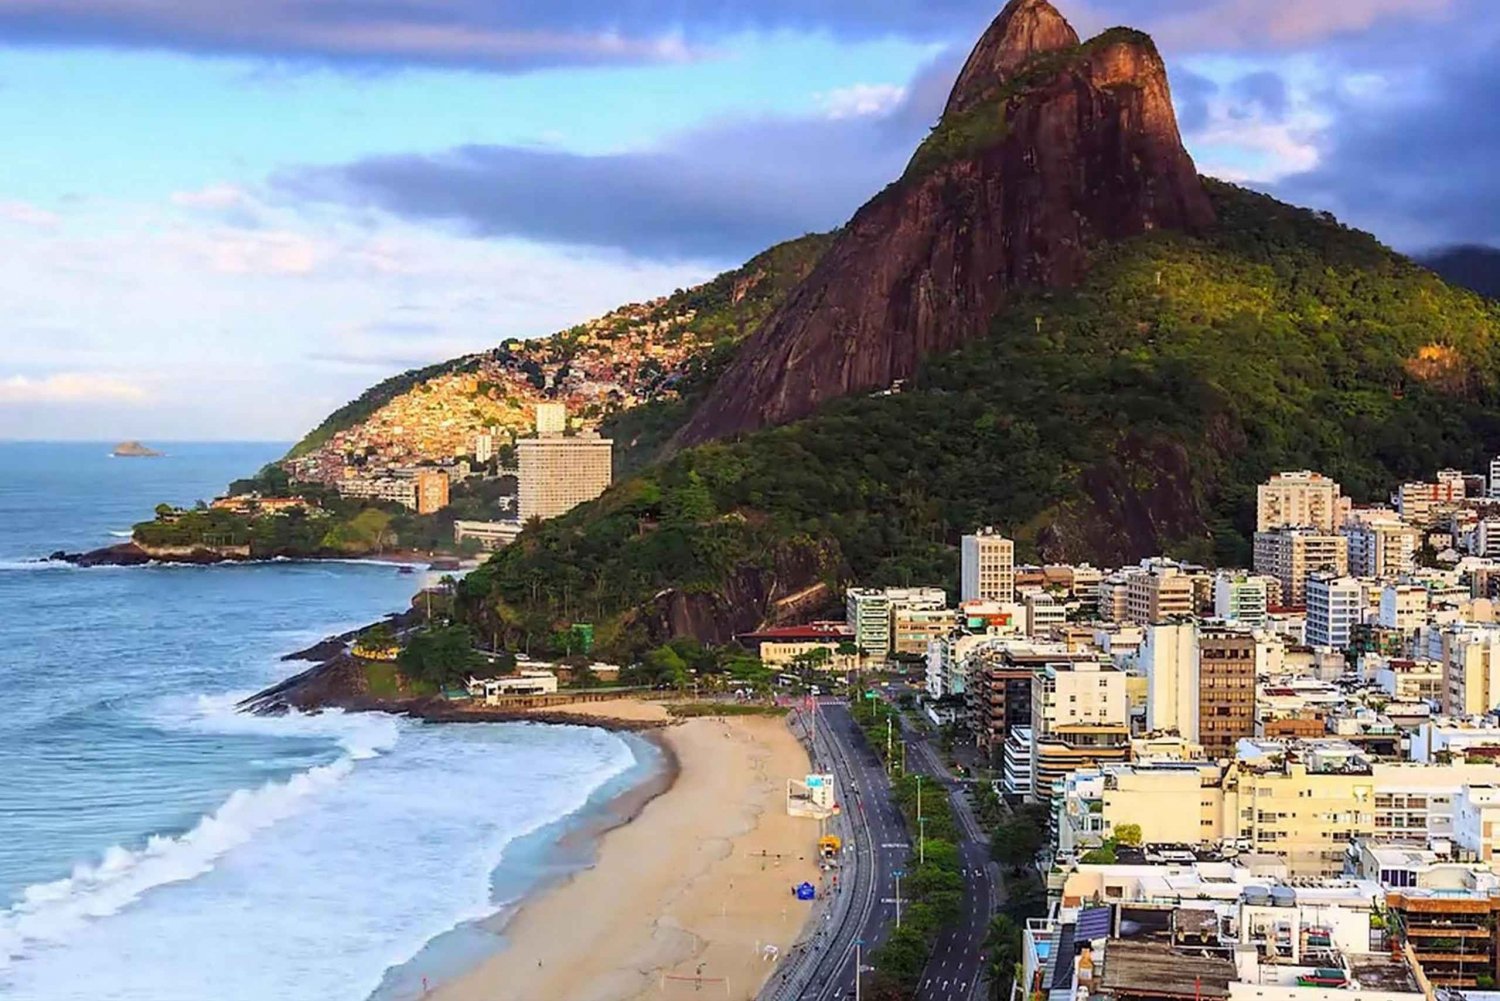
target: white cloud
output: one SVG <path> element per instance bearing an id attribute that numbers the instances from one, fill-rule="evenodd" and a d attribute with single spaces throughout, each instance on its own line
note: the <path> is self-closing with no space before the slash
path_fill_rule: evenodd
<path id="1" fill-rule="evenodd" d="M 6 303 L 5 363 L 0 384 L 1 437 L 101 439 L 128 435 L 145 439 L 186 438 L 293 439 L 377 380 L 402 369 L 492 347 L 507 338 L 546 335 L 630 301 L 644 300 L 702 280 L 720 269 L 712 263 L 646 263 L 618 253 L 583 252 L 520 241 L 470 238 L 368 212 L 278 206 L 246 189 L 244 203 L 258 219 L 253 226 L 236 226 L 216 210 L 229 196 L 194 199 L 205 211 L 187 211 L 180 197 L 152 205 L 95 201 L 69 215 L 57 231 L 7 227 L 7 266 L 0 270 L 0 302 Z M 74 406 L 26 407 L 43 401 Z"/>
<path id="2" fill-rule="evenodd" d="M 54 213 L 27 202 L 10 200 L 12 201 L 0 201 L 0 218 L 25 226 L 40 228 L 51 228 L 57 226 L 61 217 Z"/>
<path id="3" fill-rule="evenodd" d="M 38 378 L 16 375 L 0 380 L 0 405 L 37 404 L 74 404 L 117 403 L 139 404 L 147 401 L 148 395 L 144 389 L 135 383 L 113 375 L 83 372 L 65 372 Z"/>
<path id="4" fill-rule="evenodd" d="M 243 188 L 230 184 L 218 183 L 209 185 L 197 190 L 174 193 L 171 197 L 172 204 L 185 208 L 219 210 L 249 206 L 252 200 Z"/>
<path id="5" fill-rule="evenodd" d="M 907 88 L 901 85 L 860 83 L 816 95 L 817 102 L 826 117 L 834 120 L 883 115 L 895 109 L 906 98 Z"/>

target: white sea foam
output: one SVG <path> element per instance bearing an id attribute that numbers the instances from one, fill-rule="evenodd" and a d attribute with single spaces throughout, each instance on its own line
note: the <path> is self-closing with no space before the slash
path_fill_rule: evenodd
<path id="1" fill-rule="evenodd" d="M 133 882 L 155 856 L 119 852 L 24 903 L 50 923 L 26 926 L 25 959 L 0 972 L 0 992 L 10 1001 L 304 1001 L 364 1001 L 390 968 L 407 962 L 435 937 L 494 911 L 491 874 L 497 863 L 523 871 L 538 860 L 514 856 L 516 839 L 581 807 L 595 788 L 634 761 L 625 741 L 597 730 L 500 725 L 438 727 L 391 719 L 400 739 L 390 751 L 356 767 L 351 755 L 300 776 L 278 793 L 249 793 L 214 824 L 186 835 L 160 856 L 173 861 L 170 876 L 130 897 Z M 316 717 L 228 724 L 216 699 L 184 725 L 287 726 L 289 732 L 311 733 Z M 358 746 L 360 733 L 336 716 L 347 746 Z"/>
<path id="2" fill-rule="evenodd" d="M 39 945 L 64 942 L 87 922 L 115 915 L 152 889 L 193 879 L 211 870 L 219 858 L 296 812 L 305 800 L 319 794 L 348 776 L 354 767 L 352 755 L 296 775 L 284 782 L 271 782 L 257 789 L 236 791 L 214 813 L 201 819 L 189 832 L 176 837 L 152 836 L 143 848 L 135 850 L 111 846 L 96 864 L 78 864 L 69 877 L 27 888 L 16 905 L 0 915 L 0 968 Z"/>

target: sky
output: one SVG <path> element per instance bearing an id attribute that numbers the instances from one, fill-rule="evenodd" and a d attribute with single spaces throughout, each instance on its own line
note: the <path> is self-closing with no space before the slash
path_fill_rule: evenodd
<path id="1" fill-rule="evenodd" d="M 836 226 L 899 172 L 936 117 L 962 61 L 1002 0 L 143 0 L 0 0 L 0 133 L 8 138 L 0 195 L 0 439 L 292 440 L 373 382 L 405 369 L 556 329 L 708 278 L 780 240 Z M 1500 243 L 1500 128 L 1495 127 L 1500 21 L 1490 0 L 1055 0 L 1083 36 L 1120 23 L 1151 31 L 1166 56 L 1184 138 L 1201 171 L 1337 215 L 1407 253 L 1459 243 Z"/>

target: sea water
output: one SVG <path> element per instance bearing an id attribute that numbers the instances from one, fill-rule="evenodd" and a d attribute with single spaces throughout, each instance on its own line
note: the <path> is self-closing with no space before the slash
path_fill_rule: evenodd
<path id="1" fill-rule="evenodd" d="M 384 565 L 353 562 L 83 569 L 34 561 L 57 549 L 80 550 L 118 541 L 161 500 L 181 504 L 209 496 L 283 451 L 278 445 L 168 445 L 161 459 L 111 459 L 106 445 L 0 443 L 0 997 L 28 1001 L 333 1001 L 410 996 L 421 987 L 409 964 L 525 887 L 545 868 L 546 834 L 645 766 L 639 744 L 595 729 L 516 724 L 435 726 L 379 715 L 341 714 L 260 719 L 234 711 L 238 699 L 305 666 L 279 662 L 280 655 L 405 606 L 420 579 Z"/>

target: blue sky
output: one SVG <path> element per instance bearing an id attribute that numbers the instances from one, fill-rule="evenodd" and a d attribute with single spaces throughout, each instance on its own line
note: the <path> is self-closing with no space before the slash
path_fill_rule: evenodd
<path id="1" fill-rule="evenodd" d="M 999 8 L 999 0 L 770 0 L 742 7 L 692 0 L 162 0 L 146 6 L 125 0 L 0 0 L 0 130 L 11 139 L 0 181 L 0 235 L 8 252 L 0 280 L 0 438 L 292 438 L 383 375 L 518 336 L 542 335 L 608 309 L 706 278 L 777 240 L 836 225 L 899 170 L 936 113 L 966 51 Z M 1405 250 L 1500 239 L 1489 130 L 1496 24 L 1483 0 L 1059 0 L 1081 33 L 1124 22 L 1152 30 L 1167 55 L 1185 137 L 1202 170 L 1335 212 Z"/>

